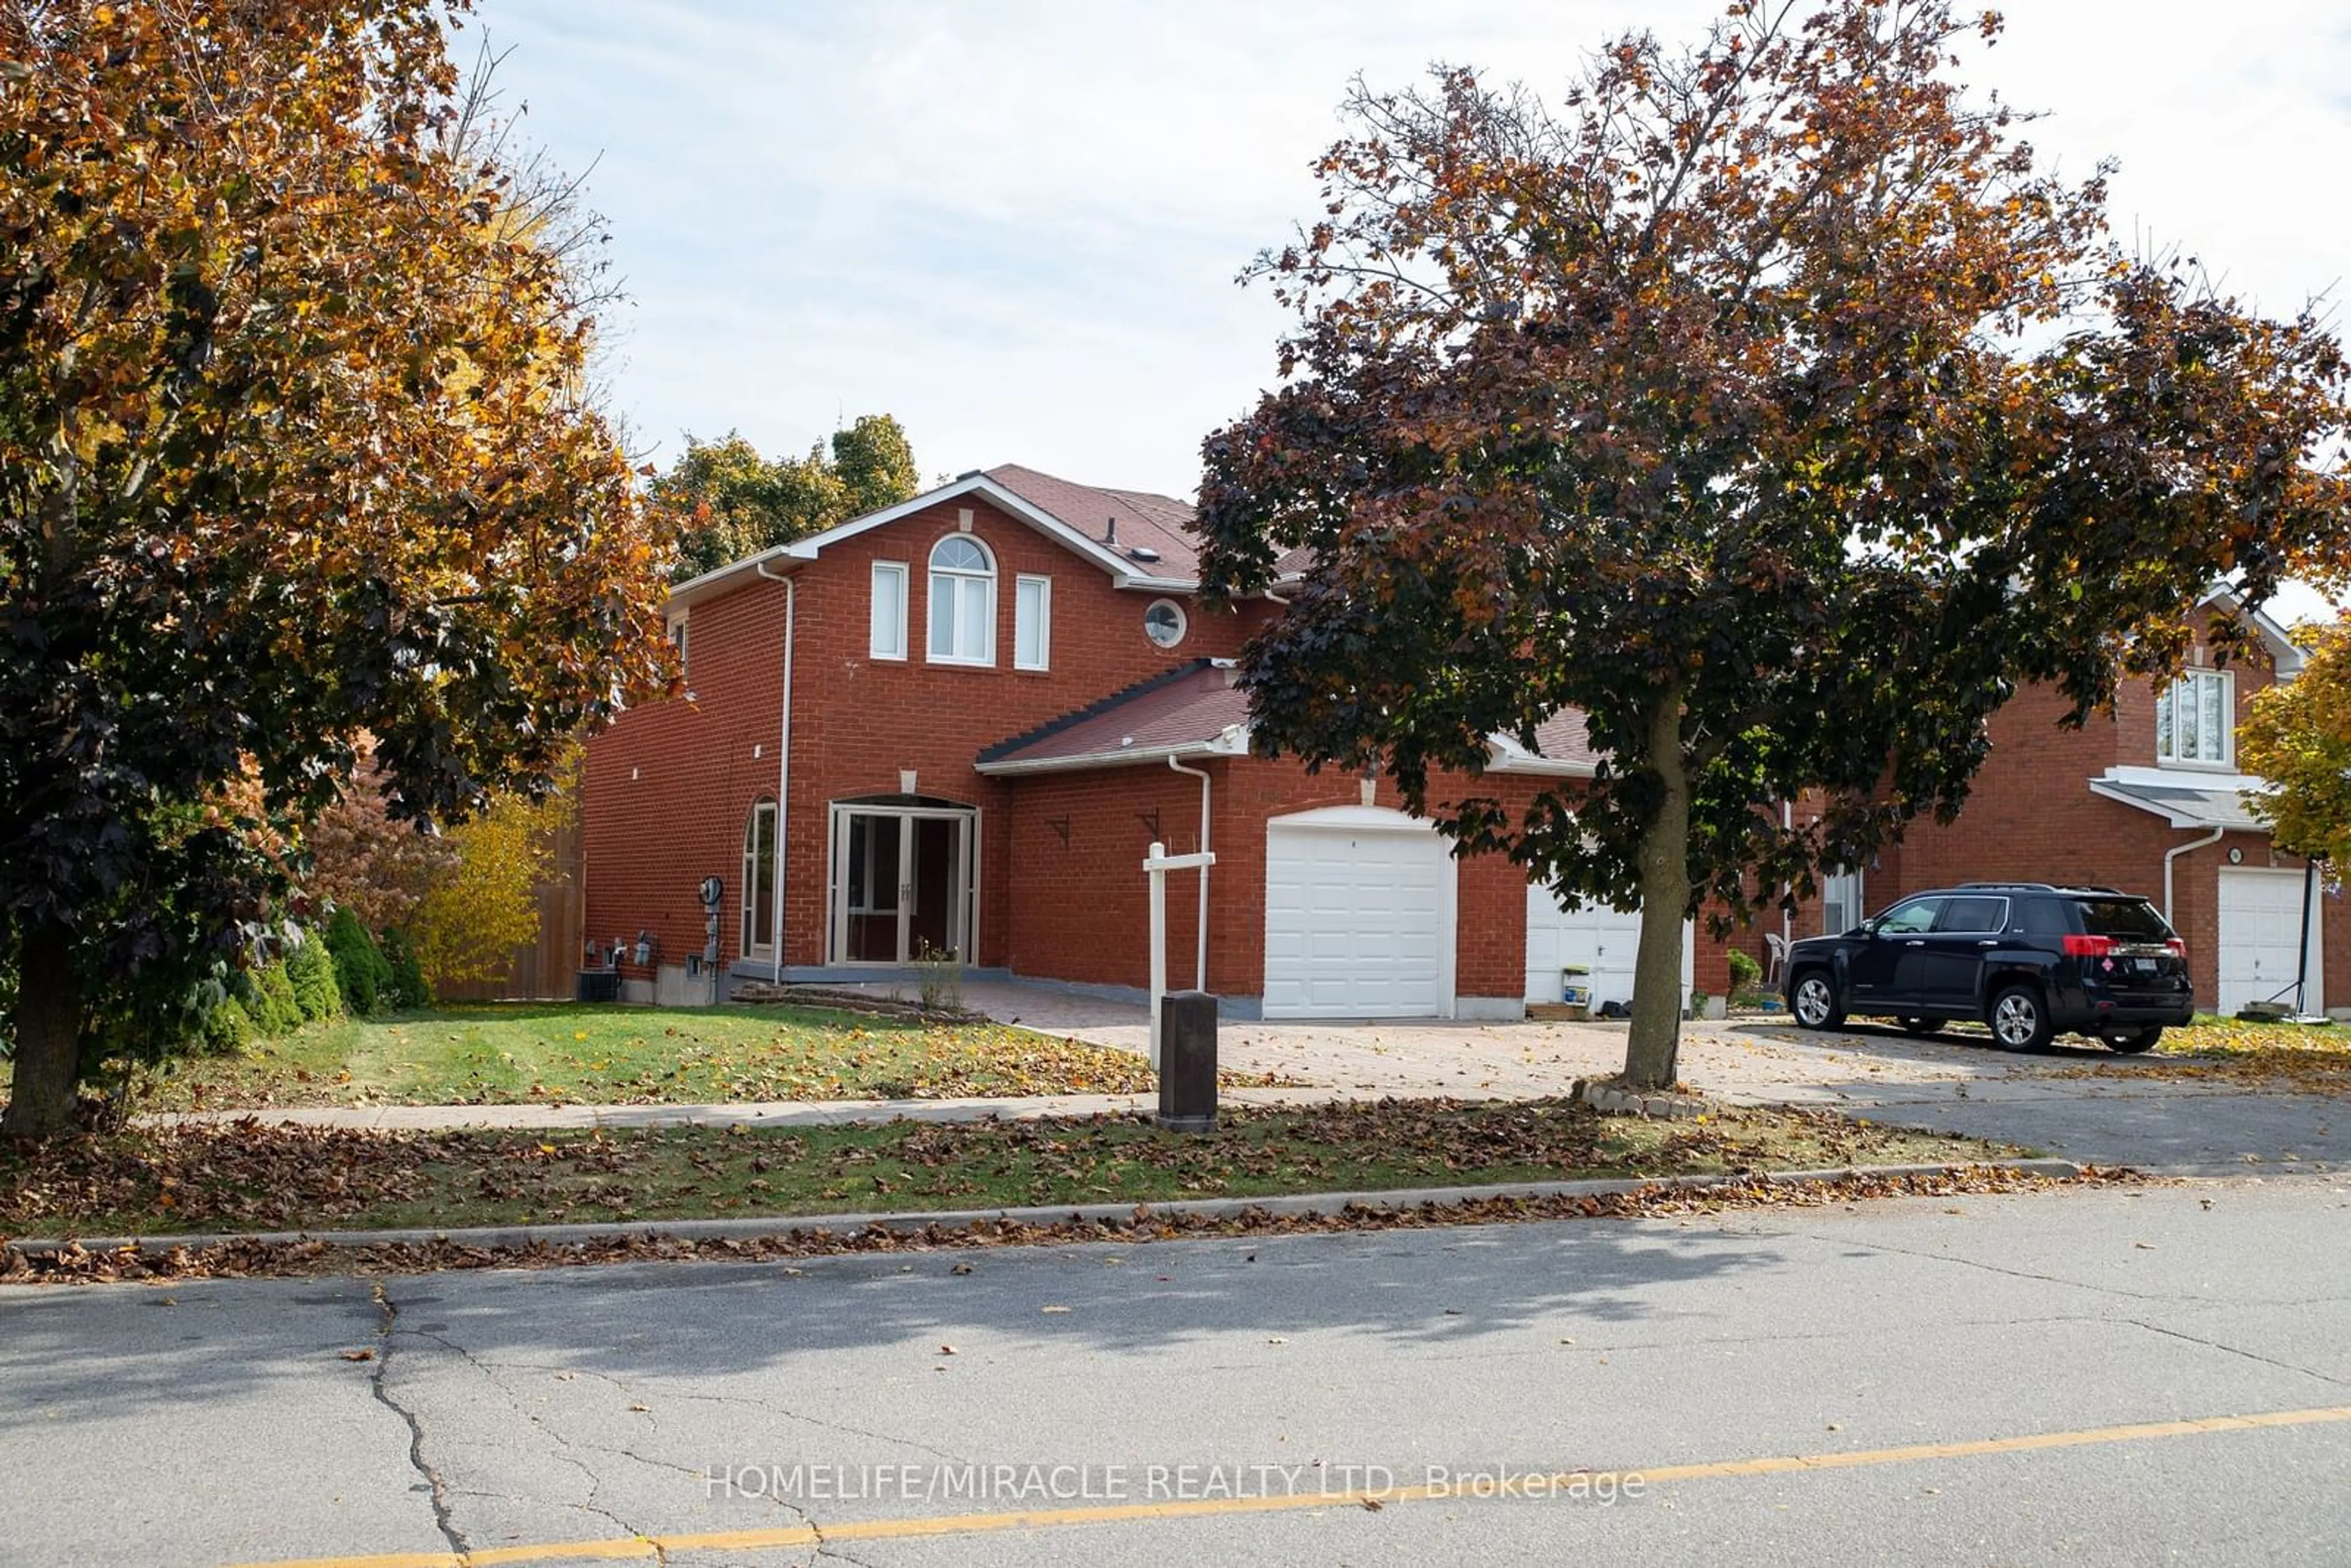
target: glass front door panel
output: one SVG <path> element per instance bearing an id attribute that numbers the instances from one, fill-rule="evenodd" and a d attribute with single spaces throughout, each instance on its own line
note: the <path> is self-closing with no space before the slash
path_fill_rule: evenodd
<path id="1" fill-rule="evenodd" d="M 840 809 L 835 815 L 834 962 L 903 965 L 926 956 L 964 956 L 975 891 L 972 875 L 975 814 L 967 811 Z"/>
<path id="2" fill-rule="evenodd" d="M 851 813 L 847 820 L 848 879 L 844 955 L 850 962 L 892 962 L 899 957 L 903 818 L 893 813 Z"/>
<path id="3" fill-rule="evenodd" d="M 912 901 L 909 921 L 909 959 L 947 955 L 957 947 L 956 909 L 959 886 L 961 821 L 943 818 L 912 819 Z"/>

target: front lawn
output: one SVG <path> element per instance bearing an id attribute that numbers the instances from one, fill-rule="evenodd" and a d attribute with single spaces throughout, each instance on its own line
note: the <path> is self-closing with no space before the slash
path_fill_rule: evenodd
<path id="1" fill-rule="evenodd" d="M 0 1235 L 58 1237 L 210 1230 L 416 1228 L 1160 1201 L 1182 1197 L 1457 1186 L 1608 1176 L 1730 1173 L 2011 1158 L 2019 1151 L 1960 1137 L 1876 1126 L 1815 1111 L 1733 1109 L 1683 1122 L 1604 1117 L 1577 1103 L 1419 1102 L 1227 1111 L 1222 1132 L 1203 1137 L 1165 1133 L 1140 1116 L 945 1124 L 904 1122 L 792 1129 L 692 1127 L 622 1133 L 384 1132 L 252 1124 L 184 1124 L 0 1149 Z"/>
<path id="2" fill-rule="evenodd" d="M 733 1007 L 680 1009 L 569 1003 L 456 1005 L 384 1019 L 346 1019 L 319 1023 L 234 1057 L 184 1059 L 157 1080 L 154 1109 L 246 1109 L 275 1106 L 550 1103 L 614 1104 L 1154 1092 L 1156 1081 L 1144 1060 L 1131 1052 L 990 1023 L 925 1023 L 800 1006 Z M 1269 1081 L 1228 1075 L 1233 1087 Z"/>
<path id="3" fill-rule="evenodd" d="M 2339 1092 L 2351 1089 L 2351 1026 L 2242 1021 L 2199 1014 L 2190 1026 L 2167 1030 L 2150 1059 L 2170 1075 L 2220 1077 L 2252 1083 L 2280 1083 L 2314 1092 Z"/>

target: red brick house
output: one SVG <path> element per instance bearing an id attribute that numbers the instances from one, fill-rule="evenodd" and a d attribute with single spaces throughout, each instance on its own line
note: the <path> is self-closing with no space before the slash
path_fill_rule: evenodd
<path id="1" fill-rule="evenodd" d="M 2181 680 L 2163 687 L 2147 682 L 2124 688 L 2113 710 L 2072 731 L 2057 724 L 2066 704 L 2051 690 L 2028 687 L 1994 716 L 1991 753 L 1960 816 L 1948 827 L 1923 821 L 1871 864 L 1830 880 L 1825 897 L 1788 922 L 1793 937 L 1842 929 L 1918 891 L 1971 879 L 2099 883 L 2154 899 L 2186 941 L 2199 1008 L 2225 1012 L 2280 995 L 2291 1002 L 2299 963 L 2306 960 L 2306 1008 L 2351 1005 L 2351 911 L 2322 866 L 2314 877 L 2303 859 L 2278 853 L 2241 798 L 2262 782 L 2237 770 L 2235 733 L 2257 692 L 2298 672 L 2302 656 L 2277 622 L 2256 616 L 2267 659 L 2218 667 L 2200 638 Z M 2302 953 L 2305 895 L 2310 899 L 2307 955 Z"/>
<path id="2" fill-rule="evenodd" d="M 1386 783 L 1252 758 L 1229 662 L 1279 599 L 1217 612 L 1200 601 L 1190 507 L 1165 497 L 1090 487 L 1011 465 L 967 475 L 920 497 L 680 584 L 669 602 L 688 695 L 630 712 L 590 746 L 586 790 L 586 923 L 591 947 L 622 946 L 629 994 L 646 999 L 708 1000 L 739 979 L 904 977 L 925 954 L 954 953 L 974 976 L 1013 976 L 1134 995 L 1148 982 L 1145 846 L 1215 851 L 1214 870 L 1169 877 L 1170 981 L 1206 984 L 1238 1017 L 1519 1017 L 1528 998 L 1556 998 L 1562 965 L 1590 967 L 1598 1000 L 1628 998 L 1636 917 L 1603 910 L 1566 914 L 1499 856 L 1453 857 L 1432 828 L 1400 812 Z M 1481 789 L 1530 796 L 1547 780 L 1591 776 L 1579 723 L 1562 719 L 1530 751 L 1498 739 Z M 1722 948 L 1686 945 L 1687 977 L 1718 995 L 1725 987 Z M 699 890 L 716 877 L 716 906 L 706 915 Z"/>

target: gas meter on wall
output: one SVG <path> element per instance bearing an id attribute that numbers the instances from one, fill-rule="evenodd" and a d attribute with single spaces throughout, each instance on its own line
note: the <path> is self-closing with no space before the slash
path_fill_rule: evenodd
<path id="1" fill-rule="evenodd" d="M 722 877 L 711 875 L 703 879 L 698 892 L 705 913 L 705 943 L 700 958 L 704 966 L 715 966 L 718 959 L 719 939 L 719 922 L 724 886 Z"/>

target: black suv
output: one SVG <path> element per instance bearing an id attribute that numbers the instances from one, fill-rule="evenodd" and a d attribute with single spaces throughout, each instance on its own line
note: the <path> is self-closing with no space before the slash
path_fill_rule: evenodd
<path id="1" fill-rule="evenodd" d="M 2105 887 L 2063 887 L 2036 883 L 1971 883 L 1907 898 L 1852 931 L 1798 941 L 1789 950 L 1784 984 L 1791 1012 L 1806 1029 L 1835 1030 L 1848 1015 L 1893 1018 L 1913 1034 L 1930 1035 L 1953 1019 L 1980 1019 L 2005 1050 L 2038 1051 L 2060 1030 L 2092 1035 L 2118 1051 L 2139 1052 L 2153 1047 L 2165 1026 L 2189 1023 L 2194 1008 L 2183 943 L 2147 899 Z"/>

